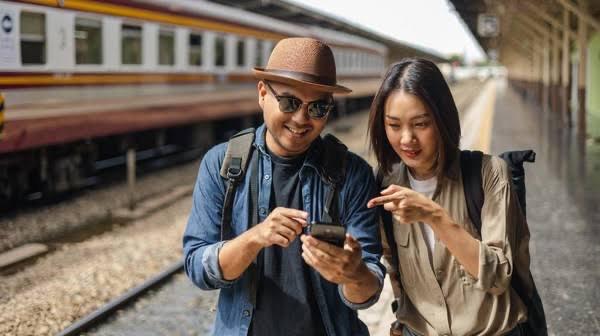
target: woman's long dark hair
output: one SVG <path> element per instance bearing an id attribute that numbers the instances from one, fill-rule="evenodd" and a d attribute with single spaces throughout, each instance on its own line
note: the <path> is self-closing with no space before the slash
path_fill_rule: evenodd
<path id="1" fill-rule="evenodd" d="M 416 96 L 428 107 L 432 114 L 439 134 L 438 160 L 435 169 L 438 176 L 447 173 L 450 166 L 458 156 L 461 133 L 458 111 L 449 88 L 441 72 L 433 62 L 420 58 L 406 58 L 390 66 L 372 103 L 370 110 L 368 134 L 369 134 L 371 148 L 375 153 L 379 166 L 383 173 L 390 173 L 394 164 L 400 161 L 400 158 L 393 149 L 387 138 L 384 123 L 386 102 L 391 93 L 395 91 L 402 91 Z"/>

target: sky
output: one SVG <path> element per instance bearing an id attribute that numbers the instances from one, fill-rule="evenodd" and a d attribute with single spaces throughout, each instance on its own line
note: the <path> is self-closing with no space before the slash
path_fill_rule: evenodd
<path id="1" fill-rule="evenodd" d="M 336 16 L 369 29 L 375 32 L 418 46 L 433 50 L 446 56 L 453 54 L 465 55 L 466 62 L 470 62 L 483 59 L 485 54 L 448 0 L 372 0 L 368 1 L 328 0 L 288 0 L 288 1 L 316 9 L 325 13 Z"/>

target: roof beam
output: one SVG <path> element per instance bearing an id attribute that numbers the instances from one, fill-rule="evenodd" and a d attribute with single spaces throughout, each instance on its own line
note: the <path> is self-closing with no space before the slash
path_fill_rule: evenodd
<path id="1" fill-rule="evenodd" d="M 538 22 L 530 17 L 524 16 L 523 13 L 515 13 L 515 17 L 521 22 L 524 23 L 544 37 L 548 37 L 553 38 L 553 36 L 550 32 L 549 27 L 544 27 L 544 25 Z"/>
<path id="2" fill-rule="evenodd" d="M 558 1 L 562 6 L 575 14 L 578 18 L 579 19 L 585 21 L 588 25 L 592 26 L 595 30 L 600 30 L 600 21 L 594 18 L 578 7 L 566 0 L 558 0 Z"/>
<path id="3" fill-rule="evenodd" d="M 517 2 L 517 6 L 529 12 L 533 15 L 535 15 L 555 27 L 563 31 L 567 30 L 569 37 L 570 35 L 575 42 L 574 33 L 571 32 L 570 27 L 566 27 L 554 17 L 547 13 L 547 9 L 539 7 L 539 6 L 527 1 Z"/>

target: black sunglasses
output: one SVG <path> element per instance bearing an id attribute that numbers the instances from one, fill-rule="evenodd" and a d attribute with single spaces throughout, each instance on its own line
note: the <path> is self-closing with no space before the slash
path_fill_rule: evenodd
<path id="1" fill-rule="evenodd" d="M 278 102 L 280 111 L 286 113 L 291 113 L 295 112 L 305 104 L 307 104 L 307 111 L 310 118 L 317 119 L 321 119 L 325 117 L 330 113 L 334 106 L 333 98 L 319 100 L 311 102 L 305 103 L 297 97 L 292 96 L 288 96 L 278 95 L 271 86 L 268 82 L 265 82 L 266 85 Z"/>

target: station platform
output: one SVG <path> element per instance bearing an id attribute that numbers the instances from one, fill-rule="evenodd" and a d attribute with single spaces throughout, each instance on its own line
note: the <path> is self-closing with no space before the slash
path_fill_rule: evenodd
<path id="1" fill-rule="evenodd" d="M 506 150 L 533 148 L 537 153 L 537 162 L 526 165 L 527 213 L 531 236 L 532 272 L 543 301 L 551 335 L 600 335 L 600 266 L 598 262 L 600 255 L 600 213 L 597 209 L 600 205 L 600 144 L 580 139 L 553 118 L 550 111 L 544 111 L 538 106 L 526 100 L 509 87 L 498 86 L 491 146 L 491 153 L 501 153 Z"/>

